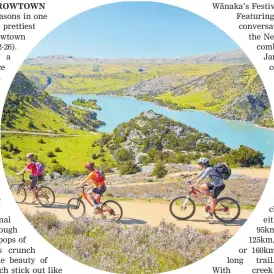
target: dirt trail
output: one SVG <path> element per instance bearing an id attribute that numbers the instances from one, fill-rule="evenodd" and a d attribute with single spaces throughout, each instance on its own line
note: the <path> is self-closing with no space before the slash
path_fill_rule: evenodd
<path id="1" fill-rule="evenodd" d="M 252 178 L 267 179 L 269 178 L 270 174 L 270 168 L 261 168 L 263 169 L 257 168 L 232 168 L 233 174 L 239 174 L 248 176 Z"/>
<path id="2" fill-rule="evenodd" d="M 270 168 L 232 168 L 232 174 L 234 175 L 238 174 L 247 176 L 251 178 L 264 179 L 268 179 L 270 175 Z M 166 178 L 174 178 L 182 176 L 187 175 L 197 174 L 197 170 L 196 172 L 192 171 L 194 172 L 175 172 L 167 175 Z M 194 165 L 193 167 L 195 167 Z"/>
<path id="3" fill-rule="evenodd" d="M 252 210 L 242 210 L 239 219 L 233 223 L 225 225 L 216 220 L 213 224 L 211 224 L 203 218 L 205 212 L 203 207 L 197 207 L 195 215 L 189 221 L 179 221 L 172 217 L 169 211 L 169 204 L 165 202 L 146 202 L 138 200 L 133 200 L 131 201 L 119 201 L 123 209 L 124 213 L 121 222 L 122 224 L 131 225 L 136 224 L 140 225 L 144 224 L 148 224 L 152 226 L 157 226 L 163 220 L 173 223 L 182 228 L 189 226 L 200 229 L 207 229 L 213 232 L 218 232 L 227 229 L 232 234 L 236 233 L 245 222 L 252 212 Z M 55 205 L 51 208 L 44 208 L 37 204 L 33 205 L 30 198 L 23 204 L 19 205 L 22 210 L 33 214 L 37 212 L 43 212 L 48 211 L 57 215 L 59 219 L 66 221 L 70 221 L 72 220 L 66 209 L 66 204 L 70 197 L 57 197 Z M 93 209 L 87 204 L 87 215 L 93 218 Z"/>
<path id="4" fill-rule="evenodd" d="M 78 137 L 83 135 L 63 134 L 56 133 L 44 132 L 25 131 L 9 130 L 1 130 L 1 133 L 8 134 L 17 134 L 30 135 L 43 136 L 60 137 Z"/>

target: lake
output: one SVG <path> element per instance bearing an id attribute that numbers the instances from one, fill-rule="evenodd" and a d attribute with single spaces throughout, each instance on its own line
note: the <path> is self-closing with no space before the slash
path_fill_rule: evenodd
<path id="1" fill-rule="evenodd" d="M 102 109 L 101 111 L 97 111 L 97 118 L 107 124 L 99 128 L 98 132 L 112 132 L 114 128 L 118 125 L 131 119 L 139 115 L 142 111 L 152 110 L 158 113 L 166 116 L 176 121 L 184 123 L 202 132 L 207 132 L 210 136 L 215 137 L 222 141 L 231 148 L 238 148 L 241 144 L 246 145 L 262 152 L 266 158 L 265 160 L 265 164 L 270 166 L 273 158 L 274 140 L 274 130 L 267 129 L 258 127 L 250 123 L 246 122 L 223 120 L 202 111 L 195 111 L 189 110 L 183 111 L 171 110 L 153 103 L 142 101 L 129 97 L 80 94 L 52 94 L 60 98 L 69 105 L 72 105 L 72 102 L 78 98 L 82 97 L 86 99 L 96 99 L 98 104 Z"/>

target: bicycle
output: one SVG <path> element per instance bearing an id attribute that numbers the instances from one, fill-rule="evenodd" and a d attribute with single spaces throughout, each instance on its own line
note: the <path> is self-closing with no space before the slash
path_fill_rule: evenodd
<path id="1" fill-rule="evenodd" d="M 67 206 L 67 210 L 70 216 L 74 219 L 78 219 L 84 216 L 86 212 L 86 207 L 84 201 L 83 203 L 83 199 L 87 201 L 89 205 L 93 207 L 95 205 L 88 199 L 87 195 L 88 195 L 85 191 L 85 186 L 82 186 L 82 192 L 80 197 L 76 198 L 72 198 L 68 201 Z M 104 218 L 111 217 L 113 220 L 113 217 L 117 223 L 123 216 L 123 211 L 121 205 L 117 202 L 112 200 L 108 200 L 102 203 L 101 202 L 100 200 L 101 196 L 97 202 L 99 202 L 99 207 L 95 210 L 95 214 L 103 214 Z"/>
<path id="2" fill-rule="evenodd" d="M 34 190 L 36 194 L 37 199 L 40 205 L 44 207 L 51 207 L 55 202 L 55 195 L 52 189 L 46 186 L 40 185 L 34 185 Z M 24 174 L 22 174 L 22 179 L 21 183 L 11 185 L 10 188 L 16 202 L 18 203 L 22 203 L 26 200 L 27 196 L 27 191 L 31 191 L 30 187 L 28 186 L 24 177 Z"/>
<path id="3" fill-rule="evenodd" d="M 196 208 L 195 202 L 190 198 L 192 195 L 204 204 L 206 213 L 210 208 L 209 203 L 204 203 L 199 197 L 199 195 L 207 196 L 211 197 L 211 194 L 204 193 L 197 189 L 192 186 L 187 196 L 181 196 L 176 198 L 171 201 L 169 208 L 170 212 L 172 216 L 179 220 L 187 220 L 191 218 L 195 214 Z M 224 223 L 230 223 L 234 221 L 239 217 L 241 209 L 239 203 L 235 199 L 228 197 L 222 197 L 217 199 L 215 210 L 213 213 L 217 220 Z"/>

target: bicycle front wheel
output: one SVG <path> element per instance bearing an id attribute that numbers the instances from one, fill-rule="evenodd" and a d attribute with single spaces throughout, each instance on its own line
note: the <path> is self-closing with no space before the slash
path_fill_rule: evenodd
<path id="1" fill-rule="evenodd" d="M 52 189 L 46 186 L 40 186 L 39 188 L 38 186 L 37 196 L 38 202 L 39 202 L 41 206 L 46 207 L 50 207 L 54 204 L 55 200 L 55 195 Z"/>
<path id="2" fill-rule="evenodd" d="M 112 200 L 108 200 L 104 202 L 101 207 L 101 213 L 104 217 L 106 219 L 117 221 L 118 221 L 122 218 L 123 214 L 123 211 L 121 205 L 117 202 Z"/>
<path id="3" fill-rule="evenodd" d="M 67 210 L 69 214 L 73 219 L 77 219 L 83 217 L 85 214 L 86 210 L 84 202 L 79 198 L 72 198 L 68 201 L 67 206 Z"/>
<path id="4" fill-rule="evenodd" d="M 238 218 L 240 214 L 240 206 L 238 202 L 232 198 L 228 197 L 223 197 L 219 199 L 218 198 L 216 205 L 214 213 L 214 216 L 220 221 L 224 223 L 228 223 L 232 222 Z"/>
<path id="5" fill-rule="evenodd" d="M 182 197 L 178 197 L 172 200 L 169 207 L 170 212 L 172 216 L 179 220 L 187 220 L 191 218 L 194 215 L 196 208 L 194 201 L 189 197 L 181 196 Z"/>
<path id="6" fill-rule="evenodd" d="M 10 189 L 12 194 L 14 198 L 17 203 L 22 203 L 26 200 L 27 194 L 27 193 L 24 187 L 20 184 L 15 184 L 11 185 Z"/>

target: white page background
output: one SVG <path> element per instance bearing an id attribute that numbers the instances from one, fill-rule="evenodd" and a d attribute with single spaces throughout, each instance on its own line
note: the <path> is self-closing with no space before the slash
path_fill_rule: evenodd
<path id="1" fill-rule="evenodd" d="M 46 0 L 46 12 L 48 15 L 48 20 L 35 21 L 36 27 L 36 31 L 29 31 L 27 41 L 17 41 L 15 46 L 19 49 L 13 53 L 11 61 L 5 62 L 5 53 L 0 52 L 0 63 L 6 64 L 7 70 L 0 73 L 1 98 L 0 103 L 1 114 L 4 103 L 4 101 L 13 77 L 24 60 L 36 45 L 52 30 L 68 19 L 82 12 L 94 7 L 105 4 L 118 2 L 117 1 L 91 0 L 72 1 L 58 0 Z M 252 267 L 263 267 L 263 265 L 256 265 L 255 260 L 256 254 L 251 255 L 251 249 L 247 254 L 239 256 L 238 253 L 239 248 L 249 247 L 248 236 L 255 236 L 256 226 L 263 225 L 262 220 L 262 216 L 268 217 L 268 208 L 274 204 L 273 170 L 271 176 L 259 203 L 249 219 L 236 235 L 224 245 L 212 254 L 192 265 L 173 271 L 175 273 L 196 274 L 200 272 L 206 274 L 213 273 L 212 266 L 225 266 L 228 257 L 244 257 L 244 266 L 234 265 L 228 265 L 231 269 L 231 273 L 251 273 Z M 248 40 L 248 35 L 252 31 L 242 31 L 237 28 L 241 21 L 236 20 L 236 11 L 231 10 L 221 11 L 213 11 L 212 4 L 210 1 L 200 0 L 188 0 L 180 1 L 172 0 L 170 1 L 151 1 L 164 3 L 184 8 L 197 14 L 212 22 L 225 32 L 240 46 L 250 59 L 259 73 L 262 79 L 273 107 L 274 98 L 273 91 L 273 85 L 274 71 L 270 71 L 268 68 L 272 61 L 262 61 L 264 53 L 256 50 L 256 42 Z M 90 273 L 103 273 L 101 271 L 88 267 L 79 263 L 68 257 L 53 247 L 45 240 L 38 233 L 26 219 L 15 202 L 9 190 L 2 166 L 2 161 L 0 157 L 1 164 L 0 171 L 0 188 L 1 194 L 0 217 L 10 215 L 15 226 L 19 229 L 19 233 L 28 237 L 28 244 L 36 248 L 36 258 L 45 257 L 49 257 L 50 265 L 63 268 L 63 273 L 79 273 L 83 274 Z M 245 20 L 244 24 L 251 23 L 258 23 L 258 21 Z M 19 3 L 25 1 L 17 0 L 18 1 L 11 0 L 7 2 L 11 2 Z M 235 2 L 226 0 L 224 3 L 233 3 Z M 13 13 L 10 9 L 7 13 Z M 256 31 L 257 35 L 262 31 Z M 40 11 L 40 13 L 45 13 L 45 11 Z M 15 23 L 12 19 L 10 23 Z M 269 2 L 274 4 L 273 0 Z M 4 13 L 5 9 L 0 11 Z M 266 13 L 269 11 L 262 11 Z"/>

